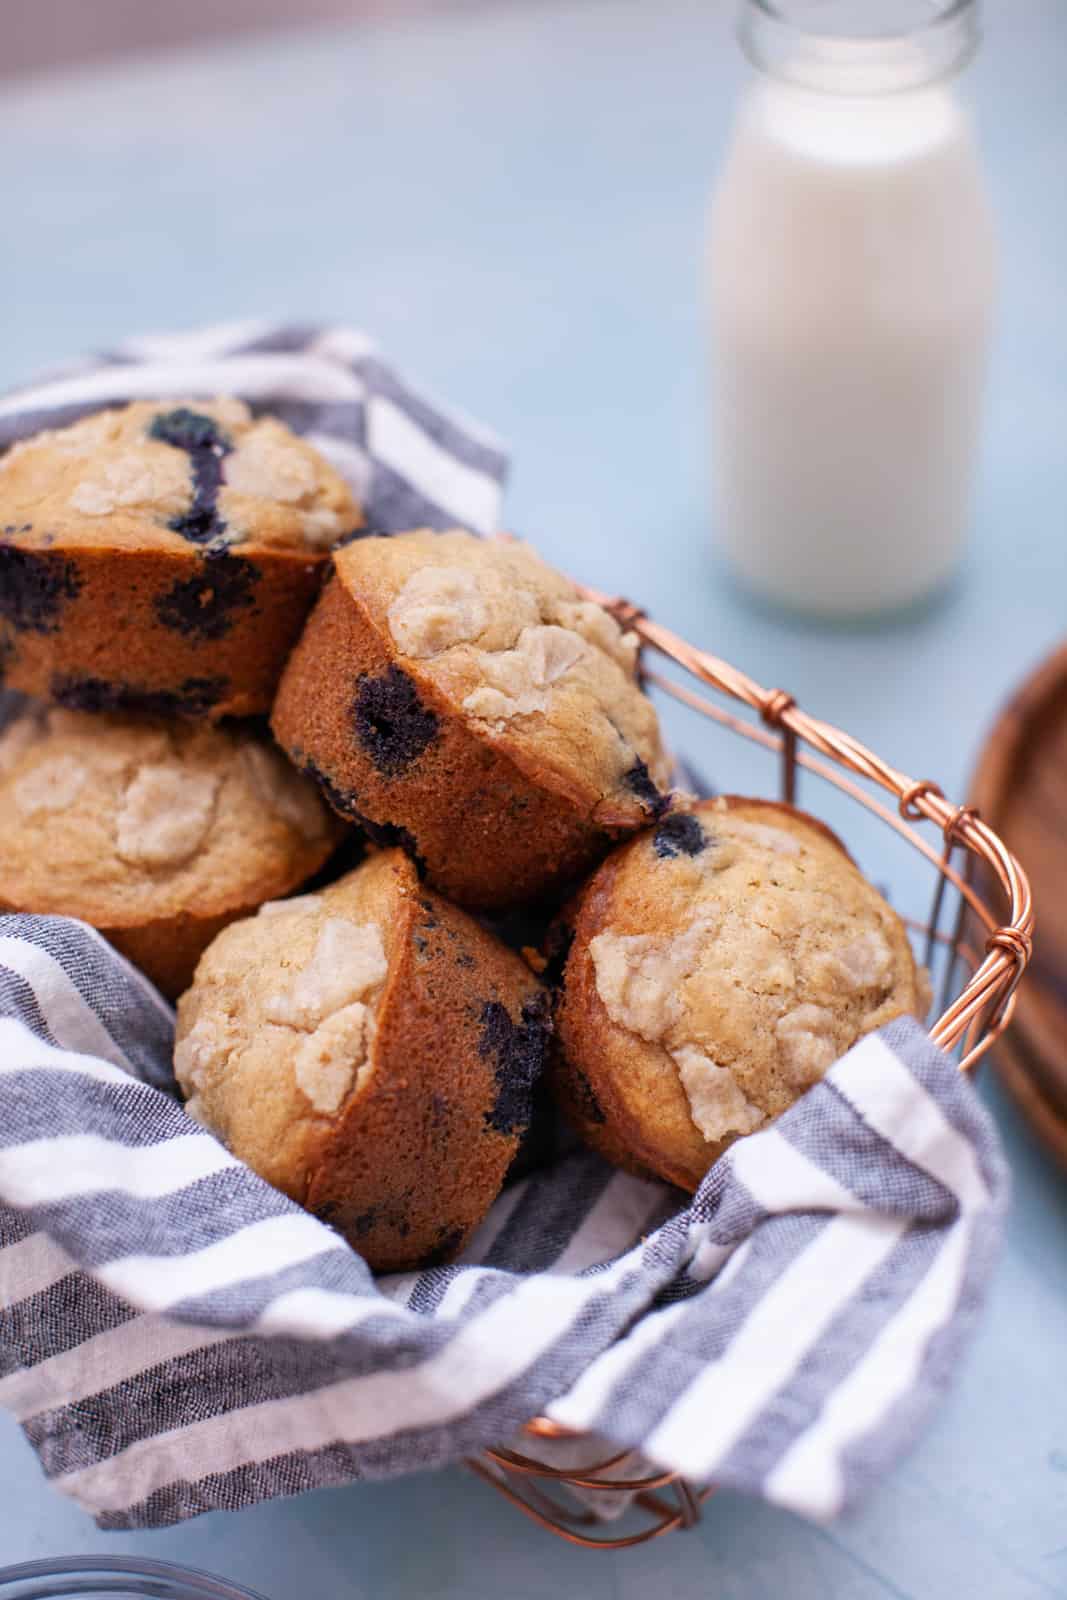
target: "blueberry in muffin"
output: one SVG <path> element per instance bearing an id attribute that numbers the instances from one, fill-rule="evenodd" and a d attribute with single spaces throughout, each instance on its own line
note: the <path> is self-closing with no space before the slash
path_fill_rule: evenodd
<path id="1" fill-rule="evenodd" d="M 375 1269 L 398 1270 L 445 1261 L 457 1252 L 494 1201 L 530 1121 L 533 1089 L 544 1062 L 550 1027 L 548 998 L 524 963 L 462 912 L 420 884 L 411 859 L 397 849 L 375 853 L 328 889 L 261 907 L 258 916 L 230 925 L 208 948 L 179 1007 L 175 1070 L 192 1115 L 213 1129 L 236 1155 L 279 1189 L 342 1232 Z"/>
<path id="2" fill-rule="evenodd" d="M 316 777 L 334 808 L 371 829 L 397 828 L 431 883 L 464 906 L 495 909 L 539 897 L 587 869 L 615 842 L 664 813 L 669 805 L 669 770 L 654 709 L 636 681 L 637 638 L 519 542 L 480 540 L 467 533 L 422 531 L 392 537 L 360 539 L 335 552 L 332 574 L 283 675 L 272 718 L 275 734 L 297 764 Z"/>
<path id="3" fill-rule="evenodd" d="M 268 711 L 282 665 L 317 594 L 329 548 L 363 521 L 345 483 L 314 448 L 273 417 L 254 418 L 243 402 L 225 398 L 207 402 L 150 401 L 95 413 L 65 428 L 32 436 L 0 457 L 0 652 L 8 685 L 85 710 L 100 700 L 120 709 L 163 709 L 192 716 L 252 715 Z"/>
<path id="4" fill-rule="evenodd" d="M 861 1037 L 899 1015 L 925 1013 L 929 998 L 925 975 L 917 969 L 903 924 L 826 827 L 790 806 L 726 796 L 674 814 L 615 851 L 599 868 L 566 913 L 570 942 L 558 1003 L 558 1053 L 552 1081 L 562 1105 L 587 1142 L 616 1162 L 693 1189 L 728 1143 L 771 1122 Z"/>

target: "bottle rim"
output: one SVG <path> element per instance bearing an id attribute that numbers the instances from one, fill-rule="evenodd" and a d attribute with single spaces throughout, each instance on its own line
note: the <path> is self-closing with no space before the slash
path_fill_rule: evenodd
<path id="1" fill-rule="evenodd" d="M 933 0 L 929 16 L 861 33 L 824 25 L 798 14 L 794 0 L 743 0 L 736 32 L 743 51 L 758 71 L 783 81 L 829 94 L 858 95 L 886 94 L 923 87 L 960 73 L 972 59 L 980 39 L 979 0 Z"/>
<path id="2" fill-rule="evenodd" d="M 155 1600 L 263 1600 L 262 1596 L 201 1571 L 150 1559 L 83 1556 L 34 1561 L 0 1569 L 0 1600 L 65 1600 L 84 1595 L 151 1596 Z"/>

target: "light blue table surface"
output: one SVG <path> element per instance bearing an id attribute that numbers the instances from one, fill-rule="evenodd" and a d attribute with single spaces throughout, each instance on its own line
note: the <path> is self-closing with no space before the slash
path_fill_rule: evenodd
<path id="1" fill-rule="evenodd" d="M 756 613 L 724 585 L 709 554 L 699 262 L 707 187 L 721 156 L 740 73 L 723 4 L 609 0 L 577 6 L 528 1 L 401 23 L 305 32 L 15 88 L 0 93 L 4 247 L 0 262 L 0 381 L 11 382 L 132 331 L 253 315 L 343 319 L 368 328 L 397 363 L 502 432 L 516 452 L 508 522 L 577 574 L 640 599 L 657 616 L 872 743 L 895 762 L 960 797 L 982 733 L 1009 686 L 1067 631 L 1067 227 L 1065 221 L 1067 15 L 1060 0 L 998 0 L 972 82 L 1003 239 L 1003 300 L 972 556 L 958 591 L 934 614 L 877 632 L 826 632 Z M 137 1552 L 208 1567 L 280 1599 L 393 1594 L 476 1600 L 567 1595 L 772 1600 L 1067 1596 L 1067 1189 L 990 1079 L 982 1089 L 1000 1121 L 1016 1180 L 1015 1210 L 988 1314 L 951 1394 L 920 1446 L 860 1514 L 827 1530 L 725 1494 L 711 1502 L 701 1530 L 618 1556 L 587 1556 L 551 1541 L 463 1472 L 326 1492 L 153 1534 L 104 1535 L 48 1489 L 14 1425 L 0 1418 L 0 1556 L 10 1562 L 64 1552 Z M 902 858 L 880 858 L 874 833 L 845 824 L 864 861 L 908 903 L 919 880 Z M 702 761 L 735 788 L 766 780 L 745 752 L 714 740 Z"/>

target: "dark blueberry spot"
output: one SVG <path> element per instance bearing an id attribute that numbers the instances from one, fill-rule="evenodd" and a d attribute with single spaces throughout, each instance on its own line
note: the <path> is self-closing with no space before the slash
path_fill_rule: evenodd
<path id="1" fill-rule="evenodd" d="M 315 1213 L 318 1219 L 332 1226 L 335 1222 L 341 1208 L 341 1203 L 337 1201 L 327 1201 L 316 1208 Z"/>
<path id="2" fill-rule="evenodd" d="M 228 688 L 228 680 L 224 678 L 191 678 L 184 680 L 177 691 L 141 689 L 127 684 L 110 682 L 99 678 L 58 675 L 52 678 L 50 693 L 53 700 L 69 709 L 93 712 L 132 711 L 161 716 L 202 716 L 219 703 Z"/>
<path id="3" fill-rule="evenodd" d="M 572 1065 L 570 1069 L 570 1086 L 577 1113 L 585 1122 L 601 1125 L 607 1120 L 587 1075 L 581 1069 Z"/>
<path id="4" fill-rule="evenodd" d="M 341 816 L 351 820 L 358 820 L 359 814 L 355 805 L 355 797 L 349 792 L 341 789 L 313 760 L 307 759 L 302 764 L 302 771 L 315 782 L 323 796 L 331 807 Z"/>
<path id="5" fill-rule="evenodd" d="M 418 901 L 419 907 L 425 914 L 424 923 L 427 928 L 436 928 L 438 925 L 438 921 L 435 915 L 435 908 L 433 902 L 424 897 L 420 897 Z"/>
<path id="6" fill-rule="evenodd" d="M 382 677 L 363 676 L 359 681 L 352 709 L 352 716 L 358 738 L 379 771 L 388 778 L 402 773 L 418 760 L 437 735 L 438 718 L 420 702 L 412 680 L 396 666 L 391 666 Z"/>
<path id="7" fill-rule="evenodd" d="M 382 849 L 399 847 L 411 858 L 421 878 L 425 871 L 425 864 L 418 852 L 417 843 L 413 835 L 403 826 L 390 823 L 376 823 L 357 811 L 351 811 L 350 814 L 375 845 Z"/>
<path id="8" fill-rule="evenodd" d="M 623 775 L 623 782 L 641 803 L 648 807 L 654 817 L 658 819 L 667 811 L 670 805 L 670 796 L 662 793 L 655 784 L 644 761 L 638 757 L 630 769 Z"/>
<path id="9" fill-rule="evenodd" d="M 434 1249 L 425 1257 L 422 1264 L 424 1268 L 439 1267 L 448 1264 L 458 1251 L 465 1237 L 465 1230 L 442 1228 L 439 1233 Z"/>
<path id="10" fill-rule="evenodd" d="M 185 636 L 202 640 L 216 640 L 225 636 L 234 625 L 234 612 L 254 606 L 254 592 L 260 577 L 259 569 L 250 561 L 227 554 L 215 555 L 209 550 L 203 569 L 194 577 L 176 582 L 169 591 L 156 599 L 155 610 L 163 625 Z"/>
<path id="11" fill-rule="evenodd" d="M 0 615 L 17 630 L 48 634 L 57 631 L 61 612 L 65 603 L 76 598 L 83 584 L 73 563 L 59 555 L 38 553 L 9 546 L 0 546 Z"/>
<path id="12" fill-rule="evenodd" d="M 379 1222 L 382 1208 L 378 1205 L 374 1205 L 356 1217 L 348 1229 L 348 1233 L 358 1238 L 364 1238 Z"/>
<path id="13" fill-rule="evenodd" d="M 469 952 L 463 951 L 456 956 L 455 961 L 456 966 L 465 970 L 473 970 L 476 966 L 476 961 L 473 955 Z"/>
<path id="14" fill-rule="evenodd" d="M 496 1100 L 486 1119 L 490 1127 L 504 1134 L 519 1132 L 527 1127 L 531 1118 L 533 1088 L 542 1071 L 552 1030 L 551 1011 L 548 994 L 542 992 L 522 1005 L 520 1024 L 514 1023 L 506 1007 L 499 1001 L 487 1001 L 482 1012 L 482 1031 L 479 1043 L 479 1055 L 492 1059 L 497 1085 Z"/>
<path id="15" fill-rule="evenodd" d="M 426 939 L 418 935 L 413 935 L 413 944 L 416 950 L 420 954 L 424 954 L 428 948 L 428 943 Z"/>
<path id="16" fill-rule="evenodd" d="M 574 929 L 562 921 L 557 921 L 551 925 L 543 942 L 543 953 L 545 957 L 545 966 L 541 975 L 544 982 L 551 988 L 557 988 L 562 982 L 566 964 L 574 939 Z"/>
<path id="17" fill-rule="evenodd" d="M 150 437 L 192 454 L 209 449 L 227 453 L 232 447 L 231 442 L 213 418 L 185 407 L 181 407 L 169 412 L 157 414 L 149 429 Z"/>
<path id="18" fill-rule="evenodd" d="M 431 1119 L 431 1127 L 438 1130 L 442 1127 L 447 1119 L 449 1111 L 448 1101 L 440 1094 L 435 1091 L 431 1096 L 430 1105 Z"/>
<path id="19" fill-rule="evenodd" d="M 212 418 L 184 407 L 156 415 L 149 429 L 149 436 L 189 454 L 194 493 L 189 509 L 171 520 L 168 526 L 192 542 L 205 545 L 225 532 L 225 523 L 217 513 L 217 497 L 223 482 L 223 458 L 233 449 L 230 440 Z"/>
<path id="20" fill-rule="evenodd" d="M 302 771 L 314 781 L 332 809 L 344 818 L 357 824 L 371 841 L 382 849 L 400 847 L 412 859 L 420 876 L 424 874 L 425 864 L 419 854 L 416 839 L 407 829 L 398 824 L 373 822 L 360 811 L 357 796 L 351 791 L 342 789 L 309 758 L 302 763 Z"/>
<path id="21" fill-rule="evenodd" d="M 205 544 L 216 539 L 224 525 L 213 506 L 206 506 L 200 503 L 200 485 L 197 483 L 194 502 L 190 510 L 171 519 L 168 525 L 171 529 L 192 543 Z"/>
<path id="22" fill-rule="evenodd" d="M 690 813 L 677 812 L 668 815 L 659 824 L 653 837 L 653 846 L 658 857 L 672 858 L 683 854 L 693 858 L 703 852 L 709 841 L 698 818 Z"/>
<path id="23" fill-rule="evenodd" d="M 524 1177 L 553 1165 L 562 1152 L 560 1137 L 567 1138 L 566 1126 L 558 1119 L 554 1100 L 543 1077 L 534 1088 L 531 1120 L 528 1126 L 524 1129 L 505 1176 L 505 1184 L 512 1184 Z"/>
<path id="24" fill-rule="evenodd" d="M 371 1205 L 346 1226 L 344 1231 L 350 1240 L 363 1239 L 375 1229 L 393 1230 L 402 1238 L 409 1237 L 411 1226 L 408 1210 L 414 1195 L 414 1186 L 409 1186 L 401 1194 L 383 1199 Z"/>

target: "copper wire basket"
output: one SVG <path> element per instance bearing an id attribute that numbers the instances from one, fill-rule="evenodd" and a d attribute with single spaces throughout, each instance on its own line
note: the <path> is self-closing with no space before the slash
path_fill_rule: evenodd
<path id="1" fill-rule="evenodd" d="M 936 979 L 937 1019 L 928 1029 L 932 1043 L 957 1056 L 960 1070 L 970 1071 L 1011 1022 L 1016 989 L 1032 954 L 1033 914 L 1029 882 L 1018 861 L 972 806 L 948 800 L 935 782 L 909 778 L 848 734 L 803 712 L 788 691 L 766 688 L 724 661 L 685 642 L 630 603 L 584 587 L 585 596 L 605 606 L 622 626 L 635 630 L 642 641 L 642 675 L 646 686 L 777 755 L 778 797 L 796 803 L 799 771 L 814 773 L 875 816 L 923 857 L 935 874 L 927 916 L 905 918 L 920 958 Z M 608 1456 L 591 1441 L 589 1463 L 580 1469 L 554 1467 L 514 1449 L 494 1449 L 467 1464 L 535 1522 L 578 1546 L 611 1550 L 635 1545 L 697 1523 L 713 1487 L 698 1488 L 672 1473 L 622 1477 L 630 1451 L 616 1451 Z M 605 1524 L 589 1501 L 628 1492 L 631 1496 L 626 1532 L 597 1533 Z M 531 1439 L 575 1438 L 546 1418 L 535 1418 L 525 1428 Z M 708 689 L 748 710 L 748 718 L 708 697 Z M 998 888 L 1003 892 L 1003 915 L 998 915 L 986 901 Z M 923 822 L 934 826 L 937 844 L 917 831 Z M 558 1489 L 578 1491 L 571 1504 L 558 1498 Z M 892 798 L 893 806 L 878 798 L 879 789 Z"/>

